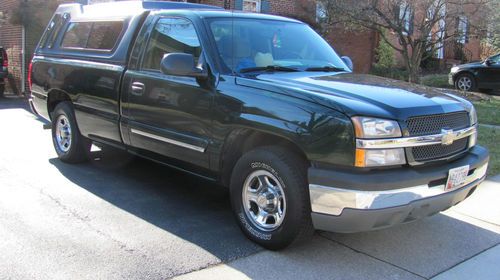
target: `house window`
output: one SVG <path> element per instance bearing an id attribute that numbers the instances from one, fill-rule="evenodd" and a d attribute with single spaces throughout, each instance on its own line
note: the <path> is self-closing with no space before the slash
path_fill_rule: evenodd
<path id="1" fill-rule="evenodd" d="M 327 11 L 325 6 L 323 2 L 318 2 L 320 1 L 316 2 L 316 22 L 320 23 L 325 21 L 327 17 Z"/>
<path id="2" fill-rule="evenodd" d="M 411 7 L 407 3 L 403 3 L 399 5 L 399 7 L 398 16 L 403 28 L 403 34 L 407 35 L 411 35 L 413 31 L 413 13 Z"/>
<path id="3" fill-rule="evenodd" d="M 260 13 L 261 11 L 261 0 L 243 0 L 243 11 Z"/>
<path id="4" fill-rule="evenodd" d="M 457 20 L 458 21 L 457 26 L 457 42 L 463 44 L 468 43 L 468 32 L 469 24 L 468 20 L 466 16 L 459 16 Z"/>

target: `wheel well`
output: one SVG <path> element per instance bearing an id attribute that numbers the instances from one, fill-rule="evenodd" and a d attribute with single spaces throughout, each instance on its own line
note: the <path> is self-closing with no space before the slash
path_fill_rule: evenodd
<path id="1" fill-rule="evenodd" d="M 48 94 L 48 97 L 47 102 L 49 117 L 57 105 L 59 103 L 63 101 L 71 101 L 71 100 L 67 94 L 60 91 L 54 91 L 56 90 L 52 91 Z"/>
<path id="2" fill-rule="evenodd" d="M 459 77 L 465 74 L 471 76 L 474 80 L 475 78 L 475 77 L 472 72 L 468 71 L 463 71 L 456 73 L 454 76 L 453 82 L 454 80 L 454 83 L 457 79 Z"/>
<path id="3" fill-rule="evenodd" d="M 227 138 L 223 149 L 221 161 L 221 181 L 224 186 L 229 186 L 232 170 L 241 156 L 247 152 L 258 147 L 269 146 L 277 146 L 284 147 L 297 155 L 309 165 L 307 157 L 303 151 L 293 142 L 285 138 L 264 132 L 245 129 L 241 129 L 232 132 Z"/>

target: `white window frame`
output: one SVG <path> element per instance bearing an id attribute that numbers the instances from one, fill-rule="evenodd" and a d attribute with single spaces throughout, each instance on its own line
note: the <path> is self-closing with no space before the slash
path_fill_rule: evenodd
<path id="1" fill-rule="evenodd" d="M 319 22 L 324 22 L 327 18 L 327 11 L 325 6 L 323 2 L 317 1 L 316 4 L 316 22 L 321 23 Z"/>
<path id="2" fill-rule="evenodd" d="M 465 16 L 459 16 L 459 20 L 457 29 L 458 35 L 457 42 L 462 44 L 466 44 L 468 33 L 467 35 L 468 26 L 469 22 L 467 17 Z"/>
<path id="3" fill-rule="evenodd" d="M 244 11 L 251 12 L 261 13 L 261 0 L 243 0 L 242 6 L 242 10 Z M 255 11 L 251 10 L 245 9 L 245 3 L 249 3 L 250 4 L 255 3 L 256 10 Z"/>
<path id="4" fill-rule="evenodd" d="M 404 35 L 408 35 L 409 30 L 410 32 L 410 28 L 412 13 L 412 9 L 410 5 L 405 2 L 404 2 L 400 4 L 399 9 L 399 19 L 403 21 L 404 26 L 405 30 L 403 32 Z"/>

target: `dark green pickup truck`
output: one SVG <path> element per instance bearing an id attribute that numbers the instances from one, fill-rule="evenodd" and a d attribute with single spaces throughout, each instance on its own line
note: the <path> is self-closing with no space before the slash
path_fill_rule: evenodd
<path id="1" fill-rule="evenodd" d="M 86 160 L 91 143 L 116 146 L 138 155 L 219 183 L 230 188 L 231 204 L 241 229 L 249 238 L 267 248 L 279 249 L 308 236 L 316 229 L 348 233 L 377 229 L 411 221 L 440 212 L 460 202 L 472 193 L 485 177 L 488 161 L 488 151 L 477 145 L 477 118 L 472 104 L 445 91 L 367 75 L 353 74 L 350 58 L 338 56 L 332 48 L 306 24 L 284 17 L 226 11 L 210 6 L 182 3 L 145 1 L 107 3 L 83 6 L 76 4 L 60 5 L 39 42 L 30 68 L 31 102 L 33 110 L 51 122 L 54 146 L 60 159 L 66 162 L 78 162 Z"/>

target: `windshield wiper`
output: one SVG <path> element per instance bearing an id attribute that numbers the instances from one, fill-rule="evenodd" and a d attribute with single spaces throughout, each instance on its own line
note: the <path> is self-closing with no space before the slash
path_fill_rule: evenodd
<path id="1" fill-rule="evenodd" d="M 343 68 L 331 66 L 324 66 L 322 67 L 314 67 L 306 68 L 305 71 L 309 71 L 326 72 L 340 72 L 347 71 Z"/>
<path id="2" fill-rule="evenodd" d="M 259 71 L 274 72 L 272 71 L 291 72 L 296 72 L 301 70 L 295 68 L 289 67 L 280 66 L 276 65 L 267 65 L 269 66 L 259 67 L 254 67 L 244 68 L 240 70 L 239 69 L 239 73 L 245 73 Z"/>

